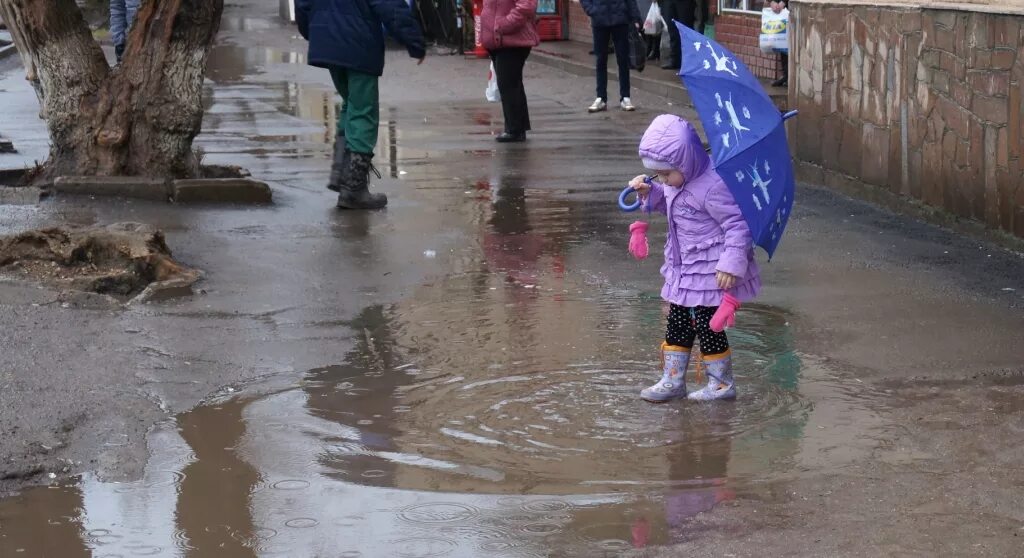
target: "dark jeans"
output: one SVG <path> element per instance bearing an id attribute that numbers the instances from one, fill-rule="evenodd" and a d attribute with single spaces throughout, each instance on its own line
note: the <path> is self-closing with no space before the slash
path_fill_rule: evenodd
<path id="1" fill-rule="evenodd" d="M 531 130 L 529 114 L 525 89 L 523 83 L 523 68 L 531 50 L 529 46 L 497 49 L 489 52 L 495 67 L 495 73 L 503 110 L 505 131 L 512 134 L 519 134 Z"/>
<path id="2" fill-rule="evenodd" d="M 597 26 L 592 26 L 595 56 L 596 60 L 596 86 L 597 96 L 606 101 L 608 100 L 607 89 L 607 49 L 610 38 L 613 42 L 615 54 L 617 61 L 619 81 L 619 90 L 620 98 L 630 97 L 629 33 L 630 29 L 629 23 L 609 27 Z"/>
<path id="3" fill-rule="evenodd" d="M 671 49 L 670 63 L 675 66 L 679 66 L 681 61 L 681 41 L 679 32 L 672 20 L 677 20 L 684 25 L 693 29 L 696 21 L 697 0 L 660 0 L 659 4 L 663 18 L 666 22 L 670 39 Z"/>
<path id="4" fill-rule="evenodd" d="M 718 307 L 707 307 L 701 306 L 689 308 L 671 304 L 666 329 L 666 342 L 670 345 L 681 346 L 691 350 L 696 339 L 699 338 L 701 343 L 701 352 L 705 355 L 715 355 L 724 353 L 729 350 L 729 343 L 725 332 L 715 332 L 710 329 L 709 323 Z"/>

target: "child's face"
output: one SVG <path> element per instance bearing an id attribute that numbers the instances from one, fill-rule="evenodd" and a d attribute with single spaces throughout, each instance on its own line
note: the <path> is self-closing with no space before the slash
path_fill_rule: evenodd
<path id="1" fill-rule="evenodd" d="M 685 182 L 684 177 L 680 171 L 676 170 L 660 170 L 658 171 L 654 171 L 655 178 L 661 183 L 665 185 L 677 188 L 681 187 Z"/>

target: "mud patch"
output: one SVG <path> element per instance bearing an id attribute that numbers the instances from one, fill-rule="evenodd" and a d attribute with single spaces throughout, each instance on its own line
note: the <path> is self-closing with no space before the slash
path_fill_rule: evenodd
<path id="1" fill-rule="evenodd" d="M 202 275 L 199 271 L 183 266 L 174 260 L 162 232 L 148 225 L 136 223 L 118 223 L 100 228 L 67 228 L 63 227 L 34 230 L 0 237 L 0 276 L 37 283 L 62 291 L 68 290 L 108 295 L 123 302 L 145 292 L 152 292 L 161 285 L 169 285 L 178 293 L 192 285 Z"/>

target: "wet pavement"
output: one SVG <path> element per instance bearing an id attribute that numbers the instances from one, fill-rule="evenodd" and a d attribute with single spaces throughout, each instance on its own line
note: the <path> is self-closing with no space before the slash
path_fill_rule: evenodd
<path id="1" fill-rule="evenodd" d="M 527 67 L 534 132 L 526 145 L 496 146 L 490 136 L 500 129 L 500 107 L 483 102 L 485 63 L 433 56 L 419 72 L 397 52 L 388 62 L 377 163 L 392 204 L 382 213 L 338 213 L 324 188 L 337 106 L 323 71 L 305 67 L 301 43 L 272 18 L 277 7 L 247 1 L 227 9 L 220 43 L 211 58 L 204 131 L 197 141 L 208 163 L 240 164 L 274 187 L 275 206 L 267 208 L 196 207 L 58 196 L 36 205 L 2 206 L 0 232 L 57 223 L 94 224 L 136 220 L 163 228 L 177 259 L 208 274 L 197 297 L 127 308 L 54 305 L 51 292 L 0 282 L 0 331 L 1 371 L 0 443 L 8 476 L 27 476 L 40 462 L 46 484 L 0 500 L 0 556 L 351 556 L 896 555 L 1014 555 L 1024 537 L 1020 433 L 1024 431 L 1023 262 L 1020 256 L 811 188 L 802 188 L 788 235 L 775 261 L 765 264 L 765 295 L 743 310 L 733 333 L 741 398 L 733 404 L 649 406 L 636 393 L 653 380 L 664 317 L 655 258 L 638 264 L 624 250 L 631 217 L 618 212 L 613 201 L 624 180 L 636 173 L 635 142 L 654 113 L 675 110 L 666 101 L 637 95 L 641 112 L 587 117 L 590 84 L 541 67 Z M 46 140 L 28 85 L 11 71 L 0 75 L 5 131 L 19 144 L 18 156 L 0 155 L 0 165 L 45 158 Z M 662 237 L 664 224 L 654 220 L 651 239 Z"/>

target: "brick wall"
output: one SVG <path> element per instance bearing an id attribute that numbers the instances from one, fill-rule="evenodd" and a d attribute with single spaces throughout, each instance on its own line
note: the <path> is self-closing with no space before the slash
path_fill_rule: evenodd
<path id="1" fill-rule="evenodd" d="M 921 7 L 881 7 L 806 0 L 790 2 L 796 24 L 791 53 L 794 74 L 790 82 L 790 100 L 801 113 L 788 128 L 802 179 L 882 200 L 910 198 L 958 217 L 967 218 L 1024 238 L 1024 64 L 1024 11 L 1007 7 L 981 12 Z"/>
<path id="2" fill-rule="evenodd" d="M 715 40 L 738 56 L 756 76 L 764 78 L 777 78 L 781 68 L 778 54 L 765 55 L 759 48 L 759 40 L 761 19 L 759 14 L 752 14 L 732 12 L 721 12 L 714 18 Z M 718 1 L 712 0 L 714 6 L 712 10 L 716 12 Z"/>
<path id="3" fill-rule="evenodd" d="M 584 11 L 579 0 L 565 0 L 568 4 L 569 36 L 570 40 L 578 41 L 588 43 L 592 43 L 593 37 L 589 18 Z"/>

